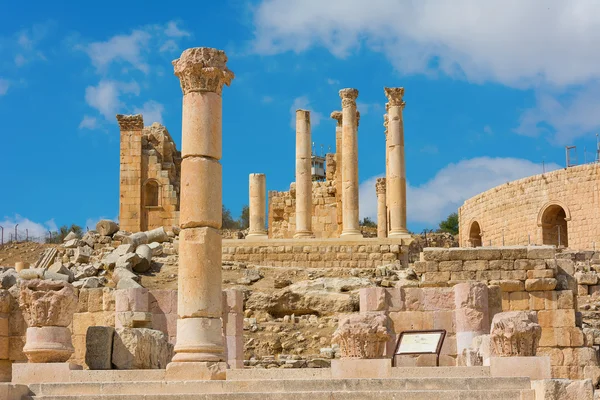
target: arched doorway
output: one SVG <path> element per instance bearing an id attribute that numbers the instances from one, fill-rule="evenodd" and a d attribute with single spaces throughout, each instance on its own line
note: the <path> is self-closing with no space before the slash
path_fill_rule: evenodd
<path id="1" fill-rule="evenodd" d="M 552 204 L 545 207 L 541 216 L 542 238 L 542 243 L 545 245 L 553 245 L 559 247 L 568 247 L 568 228 L 567 221 L 570 220 L 568 212 L 561 206 L 557 204 Z"/>
<path id="2" fill-rule="evenodd" d="M 471 247 L 481 247 L 482 245 L 482 235 L 481 228 L 478 222 L 474 220 L 471 224 L 469 232 L 469 240 Z"/>
<path id="3" fill-rule="evenodd" d="M 154 207 L 159 206 L 159 186 L 157 182 L 152 180 L 146 182 L 144 190 L 144 207 Z"/>

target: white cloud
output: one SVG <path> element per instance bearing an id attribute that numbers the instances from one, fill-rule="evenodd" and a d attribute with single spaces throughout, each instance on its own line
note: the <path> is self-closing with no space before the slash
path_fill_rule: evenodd
<path id="1" fill-rule="evenodd" d="M 170 40 L 166 40 L 161 46 L 159 50 L 161 52 L 173 52 L 177 50 L 178 48 L 178 46 L 175 40 L 169 39 Z"/>
<path id="2" fill-rule="evenodd" d="M 113 62 L 120 61 L 125 61 L 129 63 L 139 70 L 145 73 L 149 72 L 149 67 L 142 55 L 143 50 L 146 48 L 151 38 L 151 34 L 143 30 L 134 30 L 128 35 L 116 35 L 103 42 L 95 42 L 88 45 L 86 51 L 91 59 L 94 66 L 101 72 L 106 70 Z"/>
<path id="3" fill-rule="evenodd" d="M 0 96 L 5 95 L 7 92 L 10 85 L 10 83 L 8 80 L 0 78 Z"/>
<path id="4" fill-rule="evenodd" d="M 528 176 L 542 173 L 542 165 L 524 159 L 479 157 L 474 159 L 463 160 L 455 164 L 450 164 L 438 171 L 433 178 L 421 185 L 415 186 L 408 184 L 407 191 L 407 210 L 409 223 L 421 223 L 433 226 L 459 208 L 465 200 L 477 194 L 507 182 Z M 368 217 L 375 220 L 377 215 L 377 202 L 375 190 L 375 180 L 382 175 L 367 179 L 359 187 L 360 198 L 360 210 L 361 218 Z M 546 172 L 561 168 L 558 164 L 551 163 L 545 165 Z"/>
<path id="5" fill-rule="evenodd" d="M 101 80 L 97 86 L 89 86 L 86 88 L 85 97 L 86 103 L 97 110 L 109 121 L 114 121 L 114 117 L 124 106 L 120 99 L 121 94 L 130 94 L 139 95 L 140 88 L 138 84 L 134 81 L 128 83 L 109 80 Z"/>
<path id="6" fill-rule="evenodd" d="M 290 108 L 290 116 L 291 114 L 290 124 L 291 128 L 295 130 L 296 124 L 296 110 L 301 109 L 310 111 L 310 117 L 311 127 L 317 127 L 320 123 L 323 118 L 323 114 L 314 110 L 310 105 L 310 101 L 307 96 L 302 96 L 295 98 Z"/>
<path id="7" fill-rule="evenodd" d="M 141 108 L 135 107 L 134 109 L 134 113 L 138 114 L 138 113 L 142 114 L 146 125 L 149 125 L 155 122 L 163 123 L 162 115 L 164 111 L 164 106 L 161 104 L 153 100 L 145 102 Z"/>
<path id="8" fill-rule="evenodd" d="M 86 129 L 93 130 L 97 128 L 98 126 L 98 122 L 96 117 L 91 117 L 87 115 L 85 115 L 83 119 L 80 123 L 79 125 L 79 129 Z"/>
<path id="9" fill-rule="evenodd" d="M 383 113 L 384 108 L 381 104 L 375 103 L 365 103 L 358 101 L 357 102 L 357 110 L 360 112 L 361 116 L 367 115 L 369 112 L 374 111 L 372 112 L 380 111 Z M 383 115 L 382 116 L 382 125 L 383 123 Z"/>
<path id="10" fill-rule="evenodd" d="M 15 225 L 18 224 L 17 233 L 19 240 L 25 240 L 27 235 L 31 240 L 42 241 L 47 237 L 49 230 L 54 231 L 57 229 L 56 225 L 53 220 L 48 221 L 44 223 L 38 223 L 17 214 L 11 217 L 4 217 L 0 222 L 0 226 L 4 227 L 4 241 L 9 241 L 11 233 L 14 237 L 15 231 Z"/>
<path id="11" fill-rule="evenodd" d="M 328 84 L 331 85 L 339 85 L 340 83 L 340 81 L 336 79 L 328 78 L 327 81 Z"/>
<path id="12" fill-rule="evenodd" d="M 165 34 L 170 37 L 187 37 L 191 35 L 190 33 L 186 31 L 181 29 L 177 26 L 177 22 L 173 21 L 169 21 L 165 30 Z"/>

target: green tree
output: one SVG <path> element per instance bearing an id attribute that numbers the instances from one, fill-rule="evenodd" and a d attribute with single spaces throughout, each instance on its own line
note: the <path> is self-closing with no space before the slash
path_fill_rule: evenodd
<path id="1" fill-rule="evenodd" d="M 373 221 L 368 217 L 365 217 L 360 223 L 361 226 L 376 228 L 377 227 L 377 223 Z"/>
<path id="2" fill-rule="evenodd" d="M 75 224 L 71 224 L 70 226 L 66 225 L 61 226 L 57 231 L 51 232 L 49 237 L 46 238 L 45 242 L 48 243 L 56 243 L 54 244 L 62 243 L 64 239 L 71 231 L 75 233 L 78 238 L 82 238 L 83 234 L 83 228 Z"/>
<path id="3" fill-rule="evenodd" d="M 239 229 L 247 229 L 249 226 L 249 207 L 248 205 L 244 205 L 242 209 L 241 214 L 238 220 Z"/>
<path id="4" fill-rule="evenodd" d="M 239 229 L 239 226 L 238 221 L 234 220 L 231 214 L 231 211 L 228 209 L 223 205 L 222 206 L 222 229 Z"/>
<path id="5" fill-rule="evenodd" d="M 459 223 L 458 214 L 455 212 L 449 215 L 446 220 L 441 221 L 439 225 L 439 231 L 443 232 L 447 232 L 452 234 L 454 235 L 458 234 L 459 230 Z"/>

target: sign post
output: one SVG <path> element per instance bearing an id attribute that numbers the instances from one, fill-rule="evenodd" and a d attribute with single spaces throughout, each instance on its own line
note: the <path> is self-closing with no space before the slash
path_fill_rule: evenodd
<path id="1" fill-rule="evenodd" d="M 439 366 L 439 358 L 441 350 L 446 334 L 446 330 L 424 330 L 422 331 L 405 331 L 401 333 L 398 339 L 393 356 L 392 362 L 392 366 L 395 367 L 395 359 L 396 355 L 436 354 L 436 366 Z"/>

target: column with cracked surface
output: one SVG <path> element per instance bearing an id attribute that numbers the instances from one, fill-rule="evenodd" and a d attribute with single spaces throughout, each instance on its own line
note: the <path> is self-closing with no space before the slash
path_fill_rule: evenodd
<path id="1" fill-rule="evenodd" d="M 377 238 L 387 238 L 387 217 L 386 194 L 386 178 L 377 178 L 375 187 L 377 196 Z"/>
<path id="2" fill-rule="evenodd" d="M 310 111 L 304 110 L 296 110 L 296 230 L 294 238 L 313 238 L 312 225 L 312 199 L 311 146 L 311 136 Z"/>
<path id="3" fill-rule="evenodd" d="M 259 173 L 254 173 L 249 175 L 249 231 L 246 237 L 247 240 L 265 240 L 268 238 L 266 228 L 265 230 L 266 218 L 266 178 L 265 174 Z"/>

